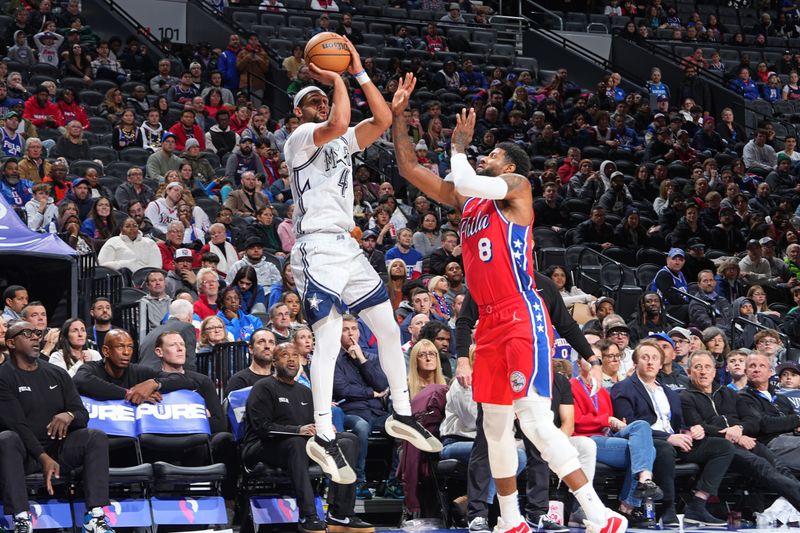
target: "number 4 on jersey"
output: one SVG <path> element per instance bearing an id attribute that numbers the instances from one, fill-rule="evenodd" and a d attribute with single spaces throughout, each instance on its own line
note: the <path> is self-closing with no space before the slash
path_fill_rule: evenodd
<path id="1" fill-rule="evenodd" d="M 341 187 L 341 193 L 342 197 L 346 197 L 346 193 L 349 183 L 348 179 L 349 175 L 349 170 L 345 169 L 341 174 L 337 184 Z"/>

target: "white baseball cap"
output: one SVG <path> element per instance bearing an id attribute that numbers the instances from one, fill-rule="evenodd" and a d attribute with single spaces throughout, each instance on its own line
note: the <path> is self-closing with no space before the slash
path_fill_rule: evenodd
<path id="1" fill-rule="evenodd" d="M 293 100 L 293 106 L 298 107 L 303 98 L 307 95 L 313 92 L 318 92 L 325 95 L 324 91 L 318 87 L 311 85 L 300 90 L 295 96 Z"/>

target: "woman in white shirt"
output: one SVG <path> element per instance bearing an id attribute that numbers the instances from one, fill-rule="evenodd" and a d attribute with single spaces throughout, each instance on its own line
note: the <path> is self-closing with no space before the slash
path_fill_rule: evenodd
<path id="1" fill-rule="evenodd" d="M 49 362 L 54 365 L 66 370 L 71 377 L 74 377 L 78 369 L 84 362 L 91 361 L 98 361 L 103 358 L 98 351 L 91 349 L 86 349 L 86 344 L 88 336 L 84 322 L 76 317 L 68 320 L 63 324 L 55 351 L 50 356 Z"/>
<path id="2" fill-rule="evenodd" d="M 571 310 L 576 303 L 582 303 L 587 304 L 597 299 L 593 295 L 584 293 L 581 289 L 572 285 L 565 268 L 559 265 L 555 265 L 550 267 L 545 271 L 545 275 L 549 277 L 554 282 L 562 297 L 567 308 Z"/>

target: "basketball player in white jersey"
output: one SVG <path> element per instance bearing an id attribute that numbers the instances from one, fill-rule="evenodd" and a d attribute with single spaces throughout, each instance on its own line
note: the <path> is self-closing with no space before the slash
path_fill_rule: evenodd
<path id="1" fill-rule="evenodd" d="M 311 86 L 299 91 L 294 98 L 294 112 L 301 124 L 288 139 L 284 148 L 295 206 L 293 221 L 297 238 L 291 253 L 291 261 L 295 282 L 304 303 L 304 311 L 314 333 L 316 348 L 311 373 L 316 435 L 306 445 L 307 454 L 337 483 L 354 483 L 357 476 L 338 449 L 331 420 L 331 407 L 334 371 L 339 351 L 342 328 L 342 313 L 346 310 L 359 316 L 373 332 L 378 341 L 380 363 L 389 383 L 394 412 L 386 421 L 386 432 L 393 436 L 407 441 L 425 452 L 439 452 L 442 444 L 419 424 L 411 413 L 404 359 L 401 349 L 400 334 L 384 285 L 350 234 L 354 228 L 352 155 L 364 149 L 380 137 L 391 124 L 391 113 L 382 95 L 365 72 L 355 47 L 347 41 L 352 58 L 348 70 L 360 84 L 373 115 L 353 127 L 349 127 L 351 113 L 348 89 L 340 75 L 308 64 L 313 77 L 324 84 L 333 86 L 333 103 L 331 107 L 323 89 Z"/>

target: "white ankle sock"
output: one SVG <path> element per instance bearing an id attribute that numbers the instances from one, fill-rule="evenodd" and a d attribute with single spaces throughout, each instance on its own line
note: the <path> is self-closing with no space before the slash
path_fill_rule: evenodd
<path id="1" fill-rule="evenodd" d="M 522 519 L 519 508 L 518 497 L 518 492 L 516 491 L 511 494 L 506 496 L 497 494 L 500 510 L 501 518 L 506 525 L 514 525 L 519 523 Z"/>
<path id="2" fill-rule="evenodd" d="M 605 507 L 602 501 L 596 493 L 591 483 L 587 483 L 573 493 L 575 497 L 581 506 L 588 520 L 594 523 L 601 525 L 605 524 L 606 519 L 605 512 Z"/>
<path id="3" fill-rule="evenodd" d="M 104 516 L 104 512 L 102 507 L 95 507 L 91 509 L 91 516 L 97 518 Z"/>
<path id="4" fill-rule="evenodd" d="M 30 517 L 28 511 L 22 511 L 24 512 L 17 513 L 14 518 L 30 519 Z"/>

